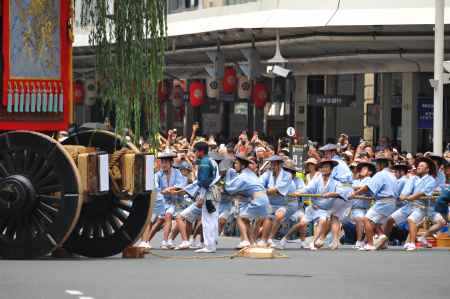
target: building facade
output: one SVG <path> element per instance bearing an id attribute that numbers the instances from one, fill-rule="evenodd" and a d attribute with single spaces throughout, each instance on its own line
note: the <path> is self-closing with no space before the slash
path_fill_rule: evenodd
<path id="1" fill-rule="evenodd" d="M 373 143 L 382 136 L 388 137 L 405 151 L 428 151 L 432 146 L 432 130 L 433 90 L 428 81 L 433 77 L 434 21 L 434 0 L 365 1 L 351 0 L 344 1 L 246 0 L 168 0 L 168 19 L 169 39 L 167 53 L 167 80 L 183 79 L 189 82 L 200 80 L 205 83 L 215 70 L 211 54 L 219 49 L 224 57 L 224 67 L 235 67 L 238 77 L 248 75 L 249 69 L 253 70 L 251 81 L 266 84 L 270 94 L 265 108 L 256 108 L 250 99 L 241 100 L 237 90 L 208 100 L 200 108 L 192 108 L 188 101 L 184 104 L 183 115 L 169 100 L 163 108 L 166 117 L 162 121 L 165 128 L 178 127 L 188 134 L 193 121 L 202 122 L 206 134 L 221 134 L 225 137 L 233 136 L 244 130 L 262 132 L 274 138 L 284 137 L 287 126 L 294 126 L 302 139 L 325 142 L 345 131 L 356 144 L 361 138 Z M 86 32 L 78 31 L 75 52 L 75 71 L 84 74 L 93 66 L 87 50 Z M 267 67 L 272 65 L 270 59 L 275 55 L 278 35 L 281 55 L 287 60 L 282 66 L 291 72 L 286 78 L 267 74 Z M 450 89 L 444 88 L 444 140 L 448 143 L 450 139 Z M 445 49 L 450 49 L 450 39 L 445 35 Z M 249 58 L 249 49 L 258 54 Z M 450 23 L 450 17 L 447 13 L 445 23 Z"/>

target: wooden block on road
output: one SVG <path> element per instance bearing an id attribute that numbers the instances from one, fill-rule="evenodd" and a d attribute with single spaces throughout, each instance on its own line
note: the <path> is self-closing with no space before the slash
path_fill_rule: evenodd
<path id="1" fill-rule="evenodd" d="M 130 247 L 125 248 L 122 253 L 122 258 L 144 258 L 145 254 L 145 252 L 144 248 L 132 246 L 128 246 Z"/>

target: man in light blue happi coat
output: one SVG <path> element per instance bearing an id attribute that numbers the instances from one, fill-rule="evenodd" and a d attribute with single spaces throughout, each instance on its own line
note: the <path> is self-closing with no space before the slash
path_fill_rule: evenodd
<path id="1" fill-rule="evenodd" d="M 327 230 L 327 224 L 331 216 L 335 198 L 345 198 L 347 201 L 349 192 L 347 188 L 343 188 L 342 183 L 332 178 L 331 176 L 333 168 L 337 166 L 338 162 L 331 160 L 323 160 L 318 164 L 320 173 L 314 176 L 314 178 L 303 188 L 298 192 L 305 194 L 315 194 L 322 195 L 319 197 L 313 197 L 311 200 L 311 205 L 305 209 L 305 215 L 301 220 L 299 225 L 300 229 L 305 229 L 309 223 L 318 221 L 317 231 L 315 231 L 313 240 L 310 244 L 310 250 L 316 250 L 323 246 Z M 333 240 L 332 247 L 337 250 L 338 234 L 333 233 Z"/>
<path id="2" fill-rule="evenodd" d="M 407 221 L 409 229 L 409 236 L 404 246 L 407 251 L 412 251 L 416 249 L 416 245 L 417 225 L 423 220 L 427 213 L 427 200 L 419 198 L 426 196 L 431 196 L 436 186 L 436 179 L 435 181 L 436 169 L 432 160 L 428 158 L 420 158 L 416 160 L 417 165 L 416 170 L 416 176 L 415 176 L 407 182 L 400 195 L 400 200 L 407 202 L 404 206 L 397 210 L 390 216 L 386 225 L 386 231 L 390 231 L 395 223 L 398 225 Z M 386 235 L 379 238 L 384 242 L 388 241 Z M 437 213 L 434 215 L 438 217 L 441 215 Z"/>
<path id="3" fill-rule="evenodd" d="M 238 173 L 238 175 L 229 181 L 225 181 L 225 191 L 234 196 L 239 197 L 240 200 L 237 221 L 241 236 L 241 241 L 237 247 L 238 248 L 243 248 L 255 244 L 256 236 L 250 226 L 251 220 L 263 219 L 267 217 L 269 213 L 269 200 L 264 187 L 255 173 L 249 167 L 250 164 L 254 162 L 242 155 L 236 155 L 235 168 Z"/>
<path id="4" fill-rule="evenodd" d="M 364 218 L 367 211 L 369 207 L 369 200 L 363 199 L 353 199 L 352 202 L 351 219 L 355 222 L 356 232 L 356 241 L 355 248 L 358 249 L 362 248 L 364 245 L 363 237 L 364 229 Z M 359 189 L 360 187 L 368 184 L 371 178 L 376 172 L 376 168 L 374 164 L 369 162 L 359 162 L 356 167 L 358 174 L 358 178 L 353 180 L 352 188 L 355 190 Z M 364 196 L 370 196 L 369 192 L 362 194 Z"/>
<path id="5" fill-rule="evenodd" d="M 271 207 L 271 213 L 265 220 L 264 218 L 262 233 L 262 239 L 257 245 L 261 247 L 265 247 L 272 244 L 272 239 L 268 237 L 278 231 L 280 220 L 284 219 L 284 217 L 287 211 L 287 196 L 292 180 L 292 175 L 287 171 L 282 168 L 283 158 L 279 156 L 275 155 L 266 160 L 271 163 L 271 169 L 263 173 L 260 178 L 261 181 L 266 190 Z M 267 244 L 263 240 L 268 240 Z M 273 228 L 275 228 L 275 232 L 273 232 Z M 275 219 L 275 226 L 273 221 Z"/>
<path id="6" fill-rule="evenodd" d="M 162 249 L 171 249 L 175 247 L 169 240 L 169 236 L 172 226 L 172 221 L 177 214 L 181 209 L 183 197 L 177 194 L 176 195 L 176 190 L 184 187 L 187 185 L 187 178 L 181 174 L 181 172 L 177 169 L 173 168 L 173 160 L 177 155 L 170 151 L 165 151 L 158 154 L 158 158 L 161 162 L 161 170 L 155 174 L 155 188 L 157 193 L 157 197 L 154 210 L 154 214 L 158 213 L 158 222 L 152 226 L 150 233 L 150 240 L 151 240 L 163 224 L 163 240 L 161 246 Z M 163 202 L 164 204 L 164 210 L 160 209 Z"/>
<path id="7" fill-rule="evenodd" d="M 342 185 L 341 184 L 342 191 L 348 193 L 352 192 L 352 187 L 353 175 L 351 171 L 346 162 L 342 160 L 340 156 L 337 153 L 337 146 L 334 144 L 328 144 L 318 149 L 323 152 L 323 160 L 332 160 L 338 163 L 333 169 L 331 176 L 334 180 L 339 181 Z M 349 216 L 351 209 L 351 200 L 347 200 L 346 197 L 337 197 L 333 202 L 333 206 L 331 210 L 330 224 L 332 224 L 327 226 L 331 228 L 331 233 L 335 236 L 339 235 L 342 226 L 342 222 L 345 218 Z M 341 244 L 337 241 L 332 243 L 332 249 L 336 249 Z"/>
<path id="8" fill-rule="evenodd" d="M 202 213 L 201 218 L 204 243 L 204 247 L 195 251 L 198 253 L 214 253 L 216 250 L 216 243 L 218 239 L 218 213 L 216 206 L 220 198 L 220 193 L 219 188 L 215 185 L 221 180 L 217 163 L 208 156 L 209 152 L 209 145 L 205 142 L 197 142 L 194 146 L 194 152 L 196 156 L 197 172 L 197 180 L 193 182 L 190 187 L 189 193 L 191 193 L 198 207 L 202 207 Z M 175 249 L 185 249 L 190 247 L 189 241 L 185 239 L 186 235 L 183 231 L 182 236 L 184 241 Z M 183 225 L 180 221 L 180 234 L 183 227 Z M 186 189 L 181 192 L 187 192 Z"/>
<path id="9" fill-rule="evenodd" d="M 305 186 L 304 181 L 300 178 L 295 175 L 301 171 L 295 164 L 292 160 L 286 160 L 283 164 L 283 169 L 291 173 L 292 178 L 287 197 L 287 205 L 285 210 L 283 214 L 276 215 L 272 231 L 272 235 L 271 238 L 273 238 L 279 227 L 282 222 L 290 220 L 296 224 L 290 228 L 288 232 L 283 237 L 278 244 L 273 247 L 280 249 L 284 249 L 287 243 L 287 238 L 295 232 L 300 232 L 300 240 L 299 247 L 302 248 L 306 245 L 304 244 L 305 238 L 305 230 L 299 230 L 299 223 L 304 216 L 304 205 L 302 197 L 298 196 L 300 190 L 302 190 Z"/>
<path id="10" fill-rule="evenodd" d="M 387 219 L 396 209 L 396 201 L 395 196 L 397 188 L 397 181 L 393 173 L 391 172 L 390 167 L 392 159 L 381 154 L 375 158 L 376 167 L 378 172 L 365 184 L 351 194 L 351 197 L 363 194 L 369 191 L 371 195 L 375 197 L 375 203 L 367 212 L 364 218 L 364 227 L 366 235 L 367 244 L 359 250 L 367 250 L 372 251 L 378 249 L 378 248 L 374 246 L 374 234 L 375 226 L 384 224 Z"/>

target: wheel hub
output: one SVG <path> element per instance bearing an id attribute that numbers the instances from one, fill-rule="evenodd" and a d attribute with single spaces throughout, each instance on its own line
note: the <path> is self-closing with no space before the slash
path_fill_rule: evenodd
<path id="1" fill-rule="evenodd" d="M 21 211 L 28 210 L 33 207 L 36 201 L 36 192 L 31 182 L 27 177 L 20 175 L 12 175 L 0 180 L 0 214 L 14 214 Z"/>

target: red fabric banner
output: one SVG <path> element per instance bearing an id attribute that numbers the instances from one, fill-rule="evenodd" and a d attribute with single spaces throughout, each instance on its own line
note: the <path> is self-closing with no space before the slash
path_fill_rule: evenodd
<path id="1" fill-rule="evenodd" d="M 11 0 L 2 0 L 3 29 L 2 52 L 4 58 L 3 71 L 3 91 L 0 112 L 0 128 L 6 130 L 22 130 L 47 131 L 66 130 L 69 125 L 73 93 L 72 86 L 72 74 L 73 10 L 71 0 L 44 0 L 37 3 Z M 46 97 L 51 94 L 52 103 L 52 110 L 45 113 L 54 113 L 54 118 L 44 117 L 40 114 L 45 112 L 41 109 L 44 105 L 38 101 Z M 29 112 L 29 114 L 22 116 L 17 121 L 13 116 L 2 120 L 1 115 L 7 111 L 8 114 Z M 29 32 L 29 23 L 35 26 L 45 26 L 47 27 Z M 16 99 L 24 98 L 24 103 L 19 103 L 16 112 L 14 106 Z M 26 40 L 24 36 L 30 36 Z"/>

